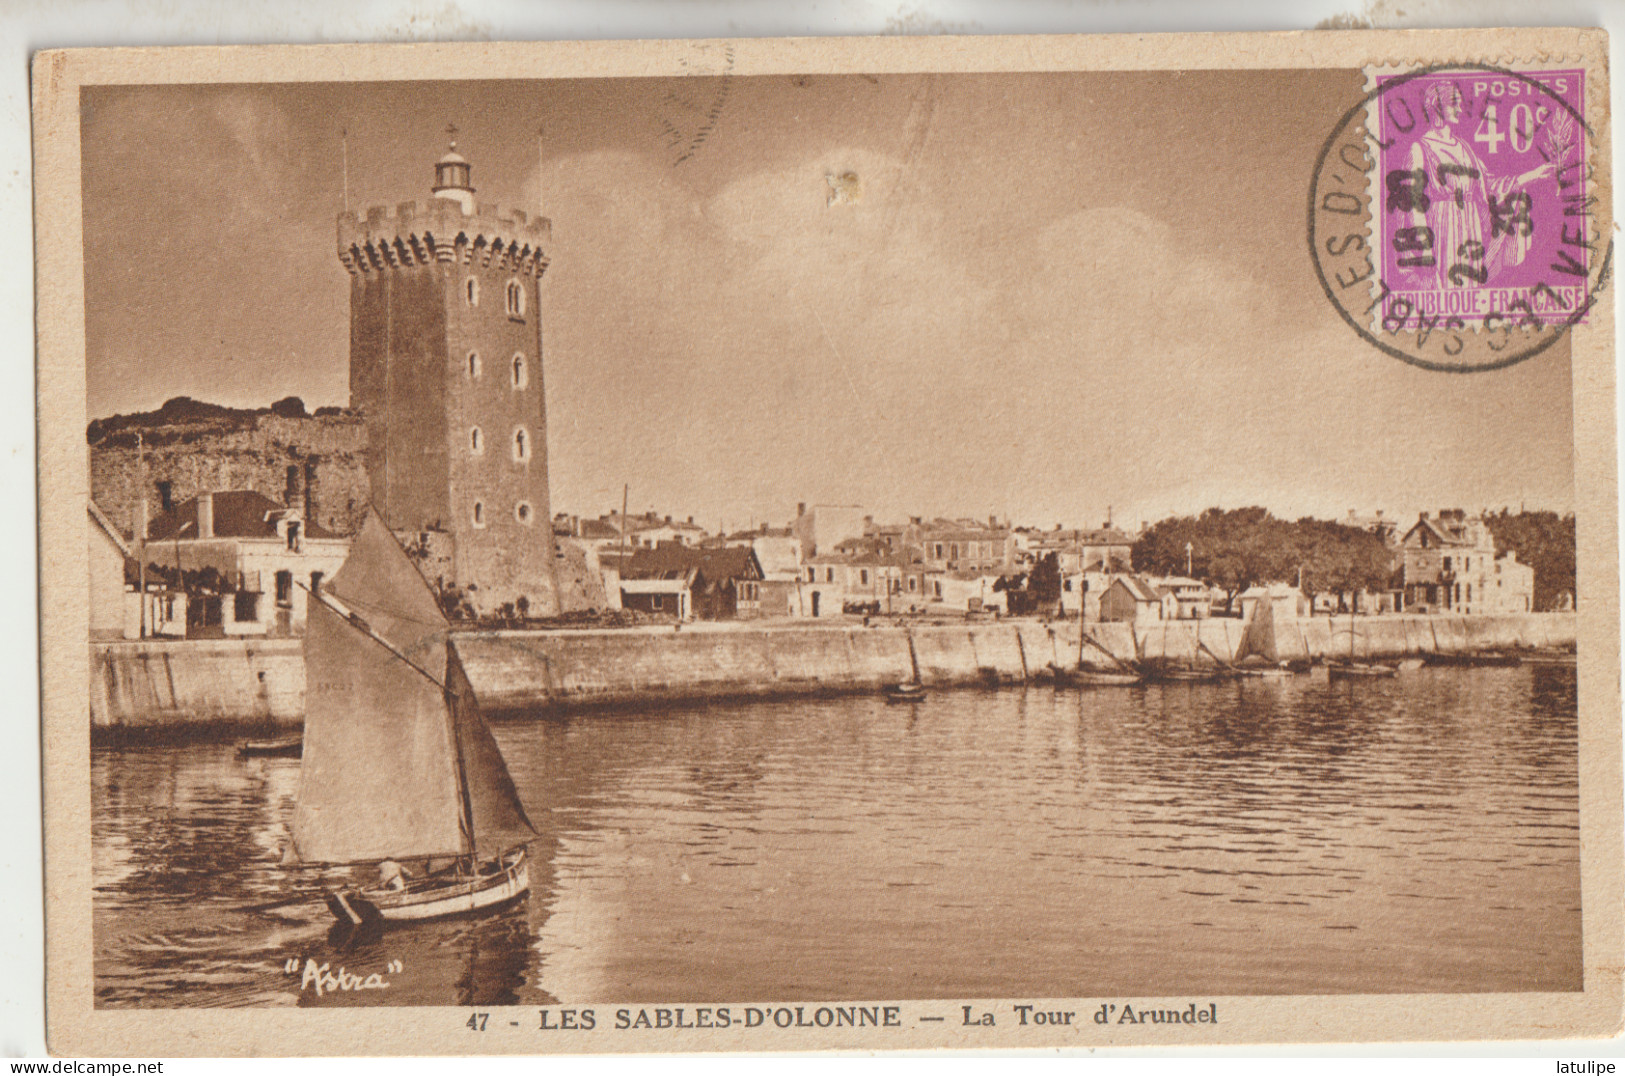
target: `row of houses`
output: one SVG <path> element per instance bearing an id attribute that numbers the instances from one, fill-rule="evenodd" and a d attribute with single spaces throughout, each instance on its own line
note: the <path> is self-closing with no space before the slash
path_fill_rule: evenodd
<path id="1" fill-rule="evenodd" d="M 912 518 L 901 524 L 880 524 L 855 506 L 800 506 L 791 524 L 712 536 L 696 523 L 653 514 L 555 519 L 555 541 L 602 581 L 602 606 L 677 619 L 827 618 L 848 615 L 1008 614 L 1022 579 L 1041 561 L 1052 556 L 1060 574 L 1059 601 L 1041 611 L 1088 620 L 1146 622 L 1242 613 L 1250 602 L 1289 585 L 1281 582 L 1254 588 L 1234 601 L 1197 578 L 1148 576 L 1130 571 L 1133 534 L 1111 528 L 1035 530 L 989 520 Z M 286 636 L 302 634 L 309 597 L 343 563 L 348 541 L 261 493 L 238 490 L 200 494 L 170 506 L 148 524 L 139 543 L 90 502 L 93 635 L 103 638 L 153 636 Z M 1522 613 L 1532 608 L 1533 570 L 1509 551 L 1498 551 L 1486 522 L 1457 510 L 1426 514 L 1402 535 L 1390 519 L 1351 520 L 1351 525 L 1372 525 L 1395 550 L 1398 570 L 1387 591 L 1295 599 L 1309 612 L 1352 604 L 1364 612 Z"/>

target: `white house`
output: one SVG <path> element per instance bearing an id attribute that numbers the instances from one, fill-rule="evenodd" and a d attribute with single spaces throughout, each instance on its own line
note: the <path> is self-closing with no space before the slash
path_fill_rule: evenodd
<path id="1" fill-rule="evenodd" d="M 253 490 L 203 492 L 156 517 L 149 527 L 144 559 L 153 565 L 179 569 L 183 577 L 213 570 L 219 592 L 193 596 L 204 604 L 202 615 L 192 618 L 199 634 L 294 636 L 302 634 L 306 616 L 308 590 L 315 590 L 343 564 L 348 552 L 348 541 L 305 521 L 301 510 L 286 508 Z"/>

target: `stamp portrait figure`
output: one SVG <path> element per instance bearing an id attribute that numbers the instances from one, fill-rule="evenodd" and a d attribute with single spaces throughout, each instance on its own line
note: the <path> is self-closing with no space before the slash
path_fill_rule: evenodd
<path id="1" fill-rule="evenodd" d="M 1454 80 L 1429 85 L 1422 100 L 1427 129 L 1410 147 L 1412 240 L 1427 253 L 1400 262 L 1441 289 L 1464 288 L 1485 284 L 1492 269 L 1521 266 L 1531 250 L 1534 230 L 1529 189 L 1556 171 L 1550 159 L 1520 174 L 1496 176 L 1457 129 L 1464 117 L 1463 94 Z"/>

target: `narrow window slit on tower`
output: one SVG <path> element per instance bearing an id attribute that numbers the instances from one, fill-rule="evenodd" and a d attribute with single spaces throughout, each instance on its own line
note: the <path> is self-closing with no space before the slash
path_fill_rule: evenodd
<path id="1" fill-rule="evenodd" d="M 470 432 L 470 448 L 472 453 L 477 454 L 483 453 L 483 436 L 480 427 L 473 427 Z"/>

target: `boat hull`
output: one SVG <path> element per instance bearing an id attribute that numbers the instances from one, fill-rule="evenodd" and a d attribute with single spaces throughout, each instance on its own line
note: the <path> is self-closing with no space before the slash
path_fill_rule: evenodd
<path id="1" fill-rule="evenodd" d="M 1154 680 L 1167 683 L 1209 683 L 1223 679 L 1225 675 L 1224 671 L 1216 670 L 1211 671 L 1199 670 L 1171 669 L 1157 672 L 1150 677 Z"/>
<path id="2" fill-rule="evenodd" d="M 302 754 L 303 736 L 294 736 L 285 738 L 262 740 L 248 740 L 240 745 L 237 752 L 239 757 L 298 757 Z"/>
<path id="3" fill-rule="evenodd" d="M 1430 665 L 1472 667 L 1508 667 L 1520 665 L 1524 659 L 1519 654 L 1507 652 L 1472 652 L 1445 654 L 1429 654 L 1423 658 Z"/>
<path id="4" fill-rule="evenodd" d="M 1075 672 L 1070 675 L 1069 682 L 1074 685 L 1088 687 L 1128 686 L 1136 686 L 1145 683 L 1145 678 L 1137 674 L 1125 673 Z"/>
<path id="5" fill-rule="evenodd" d="M 1328 669 L 1328 675 L 1333 679 L 1358 679 L 1391 678 L 1397 675 L 1397 670 L 1392 667 L 1380 665 L 1330 665 Z"/>
<path id="6" fill-rule="evenodd" d="M 399 891 L 377 886 L 342 890 L 329 895 L 327 902 L 336 919 L 361 925 L 369 921 L 410 922 L 480 913 L 514 901 L 529 892 L 528 865 L 521 854 L 505 859 L 501 869 L 495 873 L 447 880 L 427 879 Z"/>

